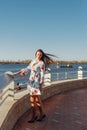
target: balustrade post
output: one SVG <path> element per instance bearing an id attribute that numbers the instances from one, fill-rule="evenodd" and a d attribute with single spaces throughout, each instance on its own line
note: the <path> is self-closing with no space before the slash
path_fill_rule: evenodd
<path id="1" fill-rule="evenodd" d="M 49 72 L 50 73 L 46 73 L 44 77 L 44 85 L 50 85 L 51 83 L 51 73 Z"/>
<path id="2" fill-rule="evenodd" d="M 9 85 L 9 94 L 12 99 L 13 101 L 14 99 L 14 88 L 15 84 L 13 80 Z"/>
<path id="3" fill-rule="evenodd" d="M 78 79 L 82 79 L 83 77 L 83 71 L 81 66 L 79 66 L 78 69 Z"/>
<path id="4" fill-rule="evenodd" d="M 57 80 L 59 80 L 59 73 L 57 71 Z"/>
<path id="5" fill-rule="evenodd" d="M 65 79 L 69 78 L 67 76 L 67 72 L 65 72 Z"/>

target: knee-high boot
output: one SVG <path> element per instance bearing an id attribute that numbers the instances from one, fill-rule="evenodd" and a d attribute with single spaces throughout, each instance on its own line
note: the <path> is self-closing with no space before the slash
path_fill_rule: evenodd
<path id="1" fill-rule="evenodd" d="M 32 123 L 37 119 L 36 113 L 36 109 L 34 105 L 33 107 L 31 107 L 32 112 L 32 116 L 30 120 L 27 122 Z"/>
<path id="2" fill-rule="evenodd" d="M 38 106 L 40 114 L 40 117 L 36 120 L 38 121 L 42 121 L 46 116 L 43 112 L 43 110 L 41 106 Z"/>

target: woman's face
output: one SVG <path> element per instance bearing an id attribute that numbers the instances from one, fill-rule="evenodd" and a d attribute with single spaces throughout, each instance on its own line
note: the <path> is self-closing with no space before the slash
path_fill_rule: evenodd
<path id="1" fill-rule="evenodd" d="M 41 60 L 42 56 L 42 52 L 38 51 L 37 50 L 36 57 L 37 60 Z"/>

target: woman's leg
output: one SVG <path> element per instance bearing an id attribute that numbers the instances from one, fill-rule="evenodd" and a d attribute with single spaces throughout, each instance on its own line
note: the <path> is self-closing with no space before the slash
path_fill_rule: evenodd
<path id="1" fill-rule="evenodd" d="M 40 121 L 45 117 L 47 116 L 44 114 L 43 105 L 41 99 L 39 95 L 38 94 L 35 98 L 35 101 L 40 113 L 40 117 L 39 117 L 38 121 Z"/>
<path id="2" fill-rule="evenodd" d="M 35 100 L 35 96 L 30 96 L 30 101 L 31 105 L 32 115 L 31 120 L 27 121 L 30 123 L 34 122 L 36 119 L 36 105 Z"/>

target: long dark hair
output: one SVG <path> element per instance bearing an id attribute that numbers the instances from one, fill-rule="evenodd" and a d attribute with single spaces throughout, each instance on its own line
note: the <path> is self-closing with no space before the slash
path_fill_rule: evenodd
<path id="1" fill-rule="evenodd" d="M 51 64 L 56 64 L 56 60 L 53 59 L 53 57 L 57 57 L 56 58 L 58 57 L 52 54 L 45 53 L 42 49 L 38 49 L 35 54 L 36 57 L 37 52 L 41 52 L 42 54 L 41 60 L 45 63 L 46 68 L 47 67 Z"/>

